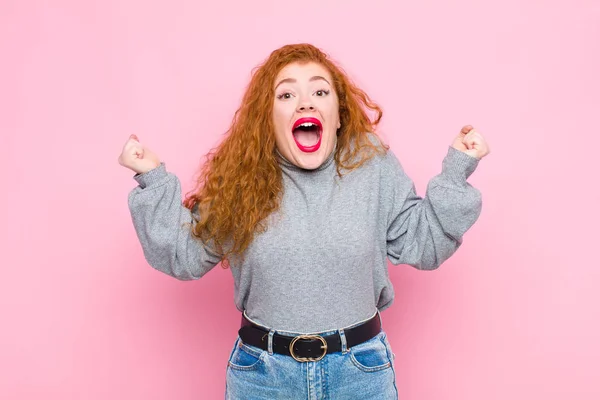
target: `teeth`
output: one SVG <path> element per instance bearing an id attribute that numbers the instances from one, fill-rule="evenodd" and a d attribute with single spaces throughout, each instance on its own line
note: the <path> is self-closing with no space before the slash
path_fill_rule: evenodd
<path id="1" fill-rule="evenodd" d="M 315 123 L 310 122 L 307 122 L 305 123 L 298 125 L 300 126 L 306 127 L 317 126 Z"/>

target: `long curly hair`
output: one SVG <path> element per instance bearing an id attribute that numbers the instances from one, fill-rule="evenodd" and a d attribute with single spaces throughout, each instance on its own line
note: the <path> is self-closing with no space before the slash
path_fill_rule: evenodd
<path id="1" fill-rule="evenodd" d="M 334 87 L 339 99 L 340 128 L 337 133 L 337 144 L 334 156 L 338 174 L 341 178 L 344 172 L 358 168 L 375 155 L 385 153 L 388 147 L 375 135 L 375 129 L 382 117 L 382 109 L 371 100 L 367 94 L 352 83 L 342 68 L 335 64 L 324 52 L 310 44 L 295 44 L 284 46 L 272 52 L 266 61 L 255 69 L 242 101 L 222 142 L 208 153 L 206 161 L 201 168 L 196 188 L 186 195 L 184 206 L 197 212 L 192 230 L 194 236 L 208 244 L 222 256 L 222 267 L 227 268 L 232 257 L 242 256 L 256 235 L 266 229 L 266 217 L 278 210 L 283 189 L 282 174 L 277 158 L 274 128 L 272 113 L 274 101 L 274 82 L 279 72 L 288 64 L 316 62 L 328 69 L 331 74 Z"/>

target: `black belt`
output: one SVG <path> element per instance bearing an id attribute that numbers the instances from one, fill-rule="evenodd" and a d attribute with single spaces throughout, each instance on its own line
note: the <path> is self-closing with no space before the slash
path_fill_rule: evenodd
<path id="1" fill-rule="evenodd" d="M 274 333 L 272 343 L 272 349 L 274 353 L 282 354 L 291 356 L 298 361 L 317 361 L 323 358 L 327 354 L 336 352 L 340 352 L 342 347 L 340 335 L 335 333 L 324 336 L 318 335 L 308 335 L 288 336 Z M 378 334 L 381 330 L 381 323 L 378 312 L 376 315 L 364 323 L 349 329 L 344 329 L 344 334 L 348 349 L 372 338 Z M 242 313 L 242 320 L 241 327 L 238 333 L 242 341 L 247 344 L 260 348 L 264 350 L 268 350 L 268 342 L 269 330 L 261 327 L 251 322 Z"/>

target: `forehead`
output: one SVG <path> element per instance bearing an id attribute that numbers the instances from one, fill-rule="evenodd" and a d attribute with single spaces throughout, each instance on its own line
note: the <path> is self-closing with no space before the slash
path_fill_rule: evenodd
<path id="1" fill-rule="evenodd" d="M 280 71 L 276 78 L 275 83 L 276 85 L 281 80 L 290 78 L 295 79 L 300 82 L 307 81 L 314 76 L 319 76 L 323 77 L 332 83 L 332 78 L 328 69 L 320 64 L 313 62 L 307 62 L 303 63 L 295 62 L 287 65 Z"/>

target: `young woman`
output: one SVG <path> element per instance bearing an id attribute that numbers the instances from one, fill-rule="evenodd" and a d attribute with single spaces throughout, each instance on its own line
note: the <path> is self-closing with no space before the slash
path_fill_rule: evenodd
<path id="1" fill-rule="evenodd" d="M 374 132 L 383 112 L 321 50 L 307 44 L 285 46 L 277 50 L 255 71 L 227 135 L 204 164 L 197 188 L 182 200 L 180 180 L 168 171 L 159 157 L 132 135 L 123 148 L 119 163 L 135 172 L 138 185 L 128 196 L 133 222 L 147 261 L 153 267 L 180 280 L 198 279 L 220 262 L 231 269 L 235 284 L 235 304 L 242 313 L 242 324 L 228 363 L 226 397 L 232 399 L 397 399 L 391 347 L 381 326 L 379 312 L 390 305 L 395 295 L 387 271 L 387 260 L 425 270 L 436 269 L 457 250 L 466 231 L 476 222 L 481 210 L 481 194 L 466 181 L 490 149 L 481 134 L 466 125 L 450 145 L 440 173 L 429 182 L 425 196 L 419 197 L 396 157 Z"/>

